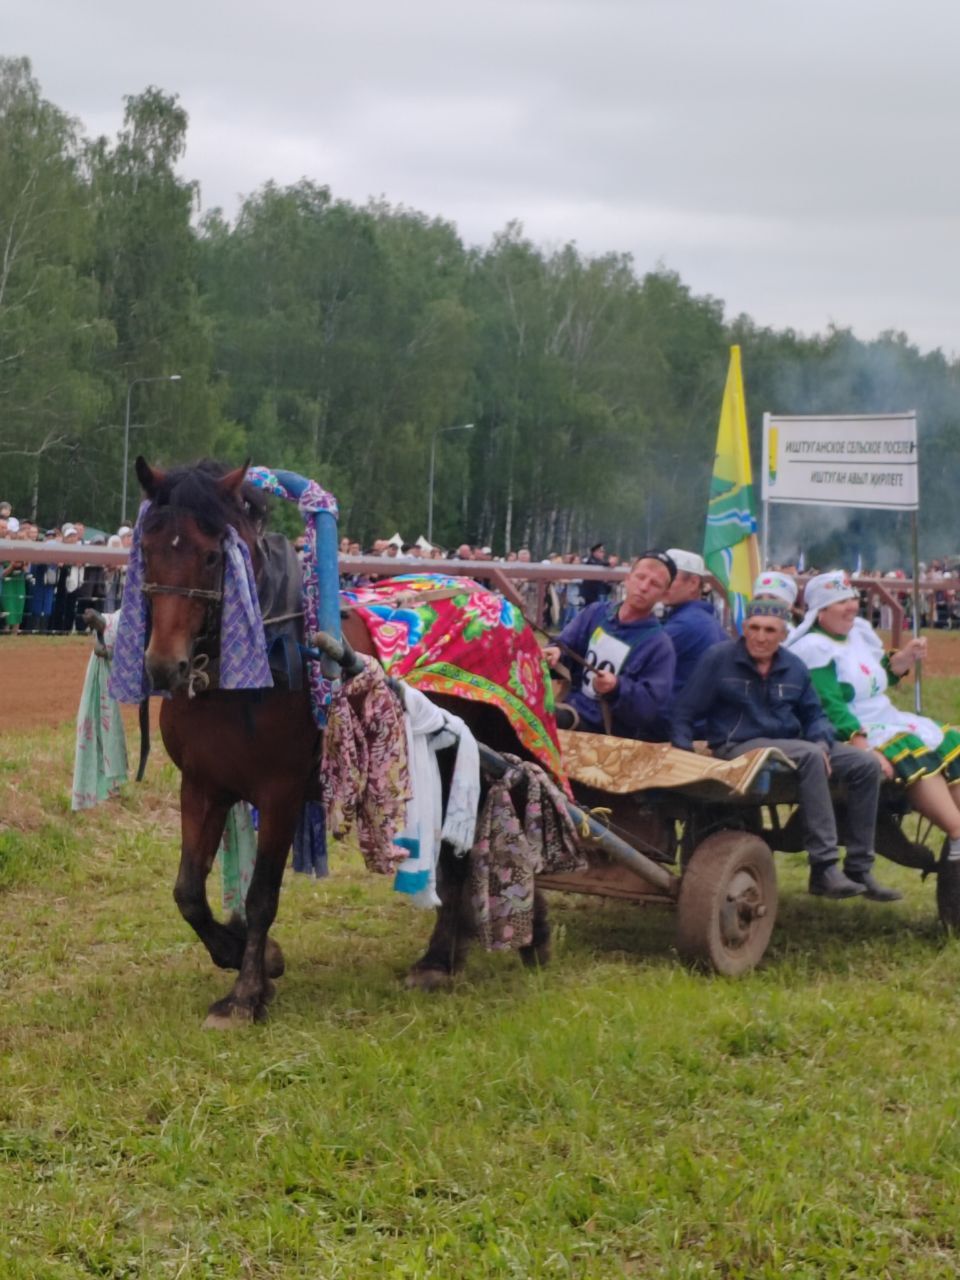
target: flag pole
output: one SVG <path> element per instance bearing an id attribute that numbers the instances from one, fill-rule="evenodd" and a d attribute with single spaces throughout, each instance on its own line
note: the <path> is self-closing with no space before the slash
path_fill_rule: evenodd
<path id="1" fill-rule="evenodd" d="M 761 486 L 762 490 L 762 521 L 761 544 L 761 558 L 760 571 L 766 570 L 770 562 L 769 551 L 769 538 L 770 504 L 768 496 L 769 476 L 769 442 L 770 412 L 764 412 L 762 426 Z"/>
<path id="2" fill-rule="evenodd" d="M 917 508 L 911 509 L 911 529 L 913 564 L 913 635 L 915 639 L 920 637 L 920 601 L 918 523 Z M 915 695 L 915 710 L 918 715 L 922 710 L 922 663 L 917 662 L 915 669 L 914 691 Z"/>
<path id="3" fill-rule="evenodd" d="M 770 561 L 769 552 L 769 534 L 770 504 L 768 499 L 764 498 L 762 504 L 762 528 L 761 551 L 761 572 L 765 570 L 769 565 Z"/>

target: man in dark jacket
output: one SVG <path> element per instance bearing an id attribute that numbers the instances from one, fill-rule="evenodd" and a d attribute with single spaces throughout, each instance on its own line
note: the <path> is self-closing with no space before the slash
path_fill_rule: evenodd
<path id="1" fill-rule="evenodd" d="M 591 605 L 608 598 L 610 591 L 610 584 L 601 580 L 591 579 L 585 579 L 582 583 L 580 589 L 583 606 Z M 584 565 L 596 567 L 609 567 L 609 563 L 603 542 L 592 545 L 588 556 L 583 559 Z"/>
<path id="2" fill-rule="evenodd" d="M 675 661 L 673 646 L 653 612 L 666 592 L 676 572 L 672 561 L 663 551 L 649 551 L 637 558 L 625 583 L 625 597 L 621 605 L 600 601 L 581 611 L 560 634 L 560 644 L 545 647 L 544 654 L 548 662 L 557 663 L 565 649 L 581 656 L 587 665 L 570 661 L 573 688 L 564 708 L 572 708 L 576 718 L 573 727 L 628 738 L 656 741 L 664 739 L 664 716 L 672 690 Z M 605 703 L 608 712 L 609 729 L 602 710 Z M 564 726 L 558 709 L 558 723 Z"/>
<path id="3" fill-rule="evenodd" d="M 754 600 L 748 608 L 743 637 L 717 645 L 704 654 L 674 707 L 670 738 L 676 747 L 692 750 L 694 723 L 705 720 L 707 740 L 714 755 L 729 759 L 758 747 L 776 747 L 794 763 L 804 835 L 810 862 L 810 893 L 832 898 L 862 895 L 877 901 L 892 901 L 902 895 L 879 884 L 872 874 L 877 804 L 882 773 L 876 753 L 836 743 L 804 663 L 782 647 L 789 615 L 787 606 L 776 600 Z M 840 867 L 836 822 L 829 789 L 829 777 L 834 776 L 846 791 L 848 831 L 844 869 Z"/>

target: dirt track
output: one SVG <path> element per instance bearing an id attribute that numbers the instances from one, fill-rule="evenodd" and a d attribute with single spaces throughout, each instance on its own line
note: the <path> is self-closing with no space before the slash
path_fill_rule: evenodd
<path id="1" fill-rule="evenodd" d="M 84 677 L 92 646 L 87 637 L 58 637 L 0 636 L 0 731 L 58 725 L 75 720 Z M 960 635 L 941 632 L 928 633 L 931 654 L 925 669 L 930 676 L 960 674 Z M 152 705 L 153 738 L 157 742 L 156 721 L 160 701 L 154 698 Z M 129 708 L 125 714 L 130 717 L 129 729 L 133 728 L 136 708 Z"/>
<path id="2" fill-rule="evenodd" d="M 85 674 L 92 647 L 89 637 L 40 637 L 0 635 L 0 731 L 56 726 L 75 721 Z M 136 723 L 136 707 L 125 710 L 128 734 Z M 158 698 L 153 704 L 151 720 L 155 728 L 159 705 Z M 159 735 L 153 734 L 156 743 Z"/>

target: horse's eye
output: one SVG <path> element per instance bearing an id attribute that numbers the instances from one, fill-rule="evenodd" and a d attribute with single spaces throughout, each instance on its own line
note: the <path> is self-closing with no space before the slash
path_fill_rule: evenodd
<path id="1" fill-rule="evenodd" d="M 205 557 L 205 563 L 207 568 L 214 568 L 219 563 L 220 555 L 218 551 L 209 551 Z"/>

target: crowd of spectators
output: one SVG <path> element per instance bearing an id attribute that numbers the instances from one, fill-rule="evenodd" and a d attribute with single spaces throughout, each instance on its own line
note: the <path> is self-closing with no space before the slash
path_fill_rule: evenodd
<path id="1" fill-rule="evenodd" d="M 552 629 L 561 629 L 585 606 L 603 600 L 622 600 L 622 583 L 597 580 L 552 581 L 541 589 L 536 582 L 513 578 L 513 584 L 523 601 L 525 613 L 529 620 Z M 376 540 L 366 552 L 359 543 L 345 537 L 339 542 L 341 555 L 379 557 L 424 562 L 424 571 L 438 571 L 438 562 L 450 561 L 471 562 L 494 562 L 519 565 L 534 562 L 528 546 L 508 551 L 505 556 L 495 556 L 490 546 L 462 543 L 451 549 L 431 545 L 423 538 L 408 545 L 396 534 L 392 539 Z M 623 564 L 618 554 L 607 552 L 603 543 L 596 543 L 585 554 L 553 552 L 538 563 L 568 567 L 582 564 L 615 570 Z M 376 573 L 343 574 L 344 585 L 364 585 L 376 577 Z"/>
<path id="2" fill-rule="evenodd" d="M 0 632 L 66 633 L 85 629 L 79 619 L 86 608 L 91 607 L 107 613 L 120 607 L 126 567 L 111 568 L 95 565 L 46 563 L 32 559 L 31 550 L 38 544 L 53 541 L 69 546 L 81 544 L 128 548 L 133 540 L 130 526 L 122 526 L 112 536 L 91 531 L 80 521 L 44 528 L 30 520 L 15 516 L 9 502 L 0 502 L 0 539 L 23 543 L 22 557 L 0 561 Z"/>
<path id="3" fill-rule="evenodd" d="M 132 528 L 123 525 L 112 535 L 89 529 L 80 520 L 46 528 L 14 514 L 9 502 L 0 502 L 0 538 L 24 543 L 22 558 L 0 560 L 0 633 L 63 633 L 86 629 L 80 619 L 88 606 L 107 613 L 120 607 L 126 569 L 89 565 L 42 563 L 31 559 L 30 545 L 47 542 L 130 548 Z M 532 560 L 530 548 L 523 546 L 497 558 L 489 545 L 463 543 L 449 549 L 429 544 L 423 537 L 409 544 L 398 536 L 376 540 L 367 548 L 346 536 L 340 538 L 340 555 L 409 560 L 435 572 L 444 561 L 528 563 Z M 584 605 L 620 596 L 622 586 L 598 581 L 550 583 L 541 595 L 535 583 L 516 583 L 529 617 L 552 628 L 562 628 Z M 583 563 L 607 568 L 619 567 L 621 560 L 598 543 L 586 553 L 552 554 L 542 562 L 570 566 Z M 376 573 L 343 574 L 344 584 L 362 584 L 376 578 Z M 304 537 L 294 540 L 298 550 L 302 550 Z"/>
<path id="4" fill-rule="evenodd" d="M 84 629 L 78 620 L 88 606 L 106 613 L 120 607 L 126 569 L 32 562 L 28 545 L 48 541 L 95 546 L 130 547 L 133 531 L 124 525 L 111 534 L 87 530 L 80 520 L 46 528 L 14 514 L 9 502 L 0 502 L 0 537 L 25 543 L 22 559 L 0 561 L 0 632 L 66 632 Z M 552 630 L 563 629 L 583 608 L 603 600 L 622 601 L 623 583 L 593 579 L 551 582 L 546 586 L 513 578 L 529 619 Z M 520 563 L 532 563 L 531 549 L 525 545 L 497 557 L 489 545 L 463 543 L 450 548 L 430 544 L 424 537 L 408 543 L 397 534 L 390 538 L 377 539 L 367 548 L 347 536 L 340 538 L 340 555 L 406 560 L 423 563 L 424 571 L 438 571 L 440 561 Z M 921 568 L 925 580 L 943 581 L 943 588 L 924 596 L 922 625 L 960 628 L 960 564 L 937 558 Z M 538 563 L 569 567 L 580 565 L 614 569 L 624 562 L 600 541 L 579 553 L 552 552 Z M 910 576 L 902 568 L 888 571 L 856 570 L 856 577 L 880 579 L 911 617 L 913 601 L 908 587 L 898 591 L 897 584 Z M 361 585 L 377 576 L 369 571 L 343 574 L 344 585 Z M 815 572 L 790 563 L 770 567 L 801 578 Z M 877 605 L 874 625 L 890 626 Z M 302 536 L 295 543 L 302 548 Z"/>
<path id="5" fill-rule="evenodd" d="M 933 559 L 928 563 L 921 561 L 919 565 L 922 587 L 920 595 L 920 627 L 936 629 L 960 629 L 960 558 Z M 874 580 L 902 607 L 905 623 L 912 626 L 913 612 L 912 571 L 899 568 L 884 571 L 856 566 L 851 575 L 861 582 Z M 871 588 L 861 587 L 861 602 L 863 615 L 870 618 L 873 626 L 890 631 L 892 624 L 891 610 Z M 772 571 L 785 573 L 803 583 L 821 572 L 817 566 L 799 567 L 795 562 L 768 566 Z"/>

